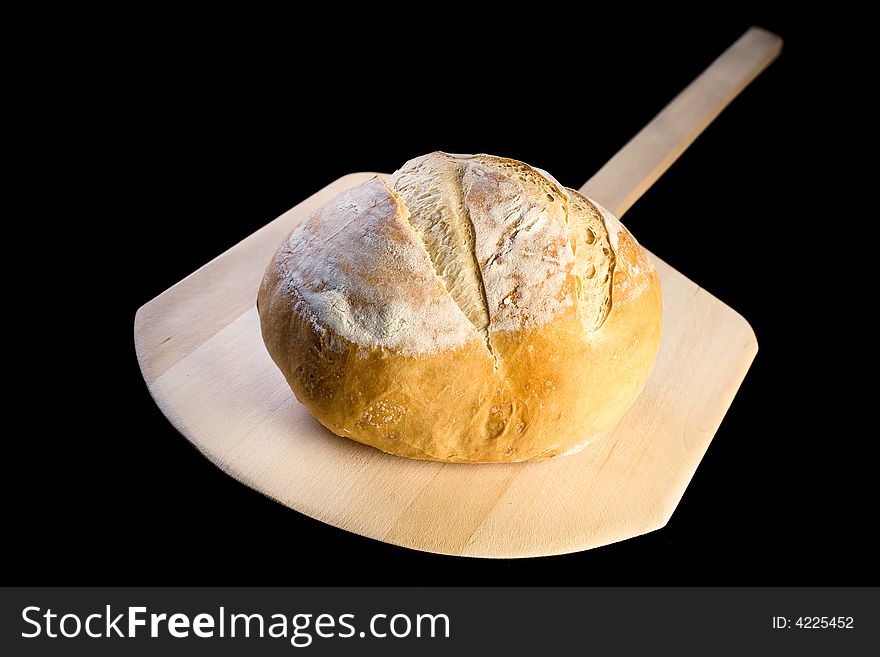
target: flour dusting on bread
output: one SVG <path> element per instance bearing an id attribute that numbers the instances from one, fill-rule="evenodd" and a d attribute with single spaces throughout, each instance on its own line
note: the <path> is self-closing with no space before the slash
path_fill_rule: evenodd
<path id="1" fill-rule="evenodd" d="M 295 229 L 275 260 L 284 285 L 295 289 L 306 304 L 313 308 L 315 320 L 358 345 L 391 349 L 410 357 L 455 348 L 479 336 L 491 353 L 491 333 L 542 327 L 576 306 L 586 331 L 598 330 L 612 308 L 612 282 L 628 285 L 627 270 L 611 280 L 622 225 L 611 214 L 573 190 L 564 189 L 548 174 L 518 161 L 484 155 L 452 155 L 436 152 L 409 161 L 385 182 L 379 178 L 342 194 Z"/>
<path id="2" fill-rule="evenodd" d="M 294 291 L 312 308 L 314 319 L 355 344 L 371 347 L 382 347 L 412 356 L 456 348 L 480 336 L 451 298 L 435 272 L 422 246 L 405 221 L 406 211 L 379 178 L 344 193 L 313 214 L 294 230 L 277 255 L 275 262 L 283 290 Z"/>
<path id="3" fill-rule="evenodd" d="M 576 292 L 570 273 L 574 260 L 566 226 L 567 195 L 556 187 L 556 195 L 549 191 L 551 182 L 541 179 L 546 186 L 540 193 L 528 193 L 526 186 L 541 176 L 534 170 L 511 170 L 503 160 L 478 155 L 470 164 L 463 178 L 464 198 L 477 237 L 476 252 L 485 290 L 492 331 L 509 331 L 543 326 L 575 304 Z"/>

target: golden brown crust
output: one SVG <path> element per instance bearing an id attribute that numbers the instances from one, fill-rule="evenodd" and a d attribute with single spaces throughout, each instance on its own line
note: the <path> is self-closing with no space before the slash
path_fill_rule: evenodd
<path id="1" fill-rule="evenodd" d="M 587 300 L 577 293 L 581 284 L 575 260 L 565 261 L 552 317 L 543 324 L 509 330 L 489 322 L 489 350 L 479 331 L 452 301 L 438 273 L 422 269 L 432 263 L 424 246 L 424 262 L 415 257 L 386 261 L 381 254 L 382 240 L 364 243 L 363 249 L 378 248 L 375 254 L 363 254 L 385 281 L 368 284 L 389 288 L 366 300 L 394 298 L 395 277 L 385 267 L 409 266 L 421 278 L 416 292 L 436 303 L 436 284 L 459 314 L 441 330 L 459 334 L 456 339 L 437 338 L 422 352 L 363 338 L 375 326 L 356 327 L 344 335 L 336 328 L 359 317 L 334 317 L 335 306 L 316 309 L 316 290 L 334 286 L 333 278 L 316 287 L 314 271 L 306 277 L 301 260 L 321 256 L 325 267 L 357 268 L 358 261 L 335 256 L 334 243 L 357 225 L 350 216 L 352 204 L 371 209 L 371 230 L 410 243 L 419 236 L 414 230 L 399 232 L 410 216 L 400 196 L 372 181 L 316 213 L 278 249 L 260 287 L 258 305 L 264 342 L 298 399 L 332 432 L 410 458 L 458 462 L 524 461 L 566 454 L 611 430 L 645 385 L 659 345 L 661 304 L 659 280 L 644 251 L 626 229 L 596 206 L 609 233 L 596 245 L 613 245 L 613 267 L 609 267 L 611 304 L 598 326 L 588 330 L 582 316 Z M 545 178 L 522 185 L 546 184 L 540 195 L 563 189 Z M 360 300 L 366 293 L 346 278 L 345 290 Z M 425 327 L 412 330 L 412 345 L 425 340 Z M 494 157 L 478 156 L 480 165 L 494 166 Z M 305 247 L 304 233 L 323 237 Z M 526 192 L 530 204 L 539 202 L 539 192 Z M 487 274 L 486 263 L 477 258 L 483 277 Z M 568 196 L 563 221 L 568 222 Z M 590 225 L 601 231 L 602 223 Z"/>

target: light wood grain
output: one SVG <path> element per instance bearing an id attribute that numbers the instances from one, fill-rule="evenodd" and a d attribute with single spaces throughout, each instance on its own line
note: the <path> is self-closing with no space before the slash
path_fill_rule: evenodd
<path id="1" fill-rule="evenodd" d="M 181 433 L 227 473 L 292 508 L 339 527 L 388 542 L 441 553 L 504 557 L 543 555 L 584 549 L 655 529 L 668 520 L 724 414 L 758 347 L 750 327 L 740 316 L 655 257 L 664 291 L 664 331 L 658 361 L 644 393 L 612 434 L 575 456 L 531 464 L 495 465 L 440 464 L 402 459 L 338 437 L 323 429 L 294 398 L 262 344 L 253 298 L 262 269 L 276 244 L 257 233 L 235 247 L 255 254 L 248 266 L 227 270 L 218 259 L 170 290 L 163 322 L 154 322 L 153 301 L 137 313 L 137 354 L 145 372 L 154 372 L 147 384 L 157 403 Z M 335 195 L 341 186 L 355 184 L 372 174 L 357 174 L 329 187 L 266 227 L 282 235 L 308 213 L 308 208 Z M 238 275 L 250 280 L 249 304 L 231 279 Z M 228 307 L 232 315 L 244 301 L 246 308 L 231 319 L 217 308 Z M 219 318 L 211 327 L 203 318 L 209 311 Z M 169 336 L 170 314 L 177 319 Z"/>
<path id="2" fill-rule="evenodd" d="M 671 165 L 736 96 L 780 54 L 783 42 L 778 36 L 755 26 L 749 30 L 717 59 L 603 166 L 579 191 L 595 199 L 620 218 Z"/>
<path id="3" fill-rule="evenodd" d="M 529 464 L 468 465 L 410 461 L 331 435 L 298 404 L 262 344 L 254 303 L 261 274 L 281 238 L 318 205 L 375 174 L 357 173 L 337 180 L 143 306 L 135 317 L 135 345 L 143 376 L 157 404 L 180 432 L 223 470 L 255 489 L 302 513 L 358 534 L 412 548 L 448 554 L 490 557 L 525 557 L 578 551 L 631 537 L 664 526 L 674 510 L 758 350 L 755 335 L 741 316 L 655 257 L 663 288 L 664 328 L 658 360 L 645 390 L 613 433 L 574 456 Z M 611 170 L 640 169 L 617 178 L 606 172 L 614 158 L 584 188 L 618 212 L 669 165 L 658 152 L 681 152 L 697 133 L 684 129 L 689 115 L 696 126 L 709 121 L 764 64 L 768 39 L 752 31 L 733 47 L 753 54 L 728 58 L 726 93 L 713 81 L 711 107 L 692 99 L 673 114 L 675 142 L 652 145 L 664 131 L 652 127 L 648 144 L 637 135 Z M 637 165 L 642 148 L 653 165 L 643 170 Z"/>

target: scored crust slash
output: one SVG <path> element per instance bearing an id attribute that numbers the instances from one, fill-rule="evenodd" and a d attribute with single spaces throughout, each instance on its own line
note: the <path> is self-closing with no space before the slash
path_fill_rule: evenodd
<path id="1" fill-rule="evenodd" d="M 411 160 L 389 177 L 377 177 L 340 194 L 313 213 L 287 236 L 271 260 L 257 295 L 260 323 L 265 346 L 297 397 L 322 424 L 335 433 L 404 457 L 455 462 L 514 462 L 571 454 L 612 430 L 648 380 L 660 341 L 661 299 L 659 279 L 645 251 L 617 219 L 597 203 L 555 181 L 548 173 L 514 160 L 486 155 L 462 156 L 437 152 Z"/>

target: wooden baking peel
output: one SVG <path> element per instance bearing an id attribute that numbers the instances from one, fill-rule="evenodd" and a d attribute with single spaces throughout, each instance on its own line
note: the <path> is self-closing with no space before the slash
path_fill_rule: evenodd
<path id="1" fill-rule="evenodd" d="M 612 433 L 574 456 L 533 463 L 476 465 L 425 462 L 402 459 L 330 434 L 296 400 L 262 344 L 255 304 L 258 283 L 276 247 L 296 224 L 333 196 L 372 177 L 372 173 L 353 173 L 335 181 L 139 308 L 133 331 L 138 360 L 151 395 L 172 424 L 210 460 L 236 479 L 293 509 L 330 524 L 372 538 L 415 549 L 448 554 L 488 557 L 527 557 L 580 551 L 663 528 L 675 509 L 758 350 L 750 325 L 737 313 L 655 256 L 663 287 L 663 335 L 657 362 L 644 392 Z M 621 217 L 732 99 L 780 53 L 782 42 L 777 36 L 753 27 L 725 52 L 580 189 Z"/>

